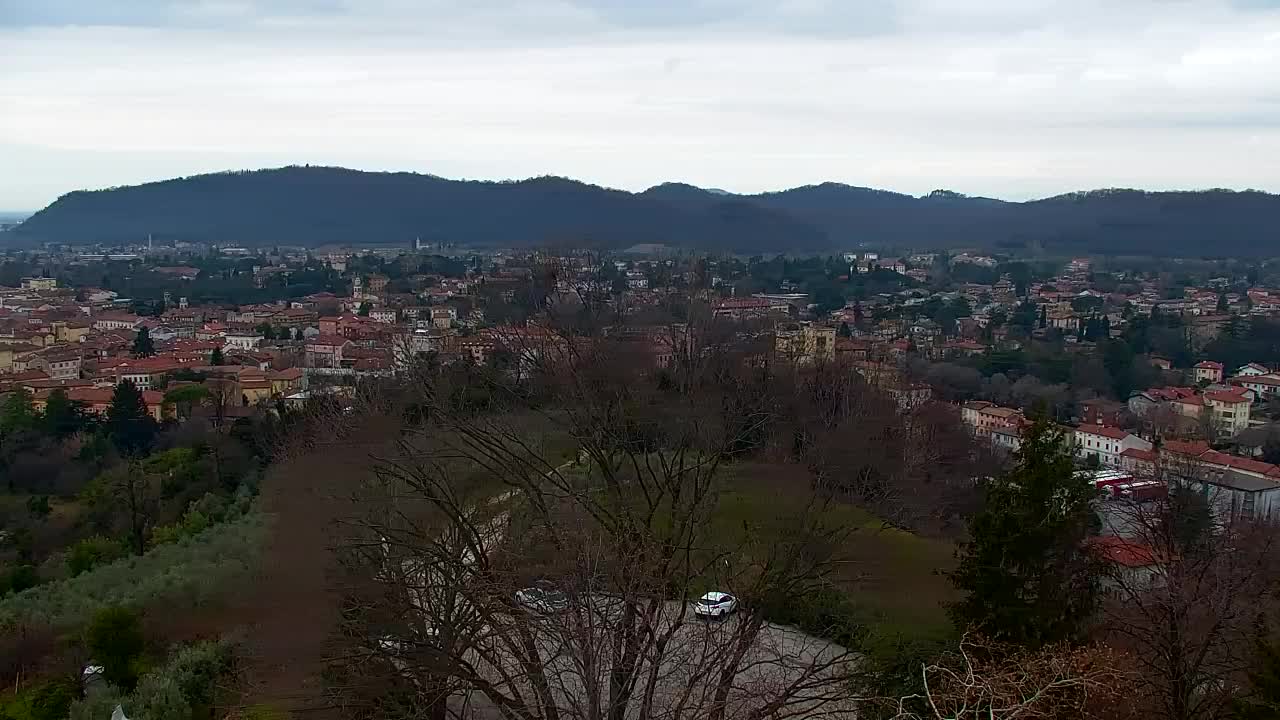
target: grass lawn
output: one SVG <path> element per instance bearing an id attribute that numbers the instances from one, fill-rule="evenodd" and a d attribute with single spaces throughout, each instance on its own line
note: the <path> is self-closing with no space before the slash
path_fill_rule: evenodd
<path id="1" fill-rule="evenodd" d="M 833 520 L 851 529 L 835 581 L 867 616 L 869 623 L 879 632 L 914 638 L 946 637 L 951 628 L 943 608 L 956 595 L 947 578 L 939 573 L 954 568 L 954 545 L 947 541 L 930 538 L 883 526 L 880 519 L 853 505 L 837 505 L 828 510 Z M 718 532 L 741 533 L 744 526 L 772 523 L 802 510 L 807 498 L 807 474 L 800 468 L 746 464 L 732 467 L 733 481 L 721 495 L 713 522 Z"/>

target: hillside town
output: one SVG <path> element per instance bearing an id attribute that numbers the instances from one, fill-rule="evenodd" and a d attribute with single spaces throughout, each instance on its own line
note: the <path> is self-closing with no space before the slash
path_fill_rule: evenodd
<path id="1" fill-rule="evenodd" d="M 170 551 L 189 538 L 233 535 L 235 561 L 204 579 L 242 576 L 260 542 L 251 530 L 260 478 L 283 460 L 279 447 L 355 418 L 374 424 L 367 398 L 391 386 L 409 418 L 434 401 L 413 395 L 447 381 L 476 392 L 498 385 L 523 402 L 565 390 L 556 373 L 613 370 L 653 379 L 661 392 L 673 392 L 678 373 L 733 346 L 726 368 L 771 379 L 753 390 L 795 415 L 778 440 L 760 441 L 735 476 L 766 462 L 770 478 L 800 467 L 837 485 L 837 498 L 931 547 L 926 562 L 900 570 L 902 582 L 926 582 L 922 612 L 937 616 L 953 590 L 939 585 L 937 567 L 950 567 L 974 498 L 1041 461 L 1062 462 L 1059 480 L 1087 487 L 1077 509 L 1099 521 L 1080 542 L 1104 562 L 1103 588 L 1147 592 L 1173 565 L 1142 514 L 1197 496 L 1221 532 L 1272 521 L 1280 507 L 1280 282 L 1265 265 L 1095 257 L 1048 259 L 964 252 L 857 252 L 825 257 L 747 257 L 639 252 L 462 250 L 414 241 L 410 247 L 373 250 L 138 245 L 11 252 L 0 265 L 0 460 L 11 487 L 1 538 L 43 536 L 41 542 L 1 544 L 0 612 L 42 592 L 73 592 L 78 575 Z M 567 602 L 549 579 L 520 576 L 517 602 L 553 615 Z M 740 600 L 726 592 L 696 589 L 702 613 L 734 613 Z M 825 625 L 770 609 L 773 617 L 820 637 L 854 641 Z M 538 467 L 537 478 L 594 460 L 579 450 Z M 745 419 L 752 406 L 729 412 L 731 392 L 710 404 L 715 421 Z M 142 520 L 134 502 L 140 477 L 153 489 Z M 590 445 L 594 430 L 575 428 L 574 442 Z M 392 429 L 375 438 L 390 445 L 407 429 Z M 90 702 L 95 675 L 76 691 Z M 346 472 L 369 472 L 367 461 Z"/>

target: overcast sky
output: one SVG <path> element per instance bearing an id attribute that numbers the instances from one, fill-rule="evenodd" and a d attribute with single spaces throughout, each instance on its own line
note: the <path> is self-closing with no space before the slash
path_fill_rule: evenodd
<path id="1" fill-rule="evenodd" d="M 1280 190 L 1280 3 L 1264 0 L 966 0 L 223 0 L 0 0 L 0 209 L 37 209 L 66 192 L 218 170 L 308 163 L 423 172 L 451 177 L 496 179 L 555 174 L 632 190 L 672 179 L 737 191 L 759 191 L 830 180 L 921 194 L 936 188 L 1018 199 L 1094 187 L 1196 188 L 1223 187 Z"/>

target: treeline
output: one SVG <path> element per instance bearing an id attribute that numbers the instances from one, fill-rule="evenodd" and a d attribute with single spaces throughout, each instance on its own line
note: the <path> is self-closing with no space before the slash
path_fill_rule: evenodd
<path id="1" fill-rule="evenodd" d="M 1127 190 L 1096 191 L 1016 204 L 939 192 L 922 198 L 831 183 L 757 195 L 733 195 L 668 184 L 635 194 L 552 177 L 504 183 L 460 181 L 406 173 L 366 173 L 337 168 L 290 167 L 263 171 L 205 175 L 100 191 L 71 192 L 25 221 L 11 234 L 20 242 L 137 242 L 148 235 L 192 241 L 237 243 L 258 246 L 344 244 L 406 245 L 419 236 L 430 242 L 509 247 L 568 243 L 618 249 L 645 242 L 714 251 L 781 252 L 836 250 L 861 242 L 886 247 L 984 247 L 1134 254 L 1202 255 L 1206 238 L 1214 238 L 1214 253 L 1250 256 L 1274 254 L 1265 241 L 1280 200 L 1266 193 L 1221 191 L 1157 193 Z"/>

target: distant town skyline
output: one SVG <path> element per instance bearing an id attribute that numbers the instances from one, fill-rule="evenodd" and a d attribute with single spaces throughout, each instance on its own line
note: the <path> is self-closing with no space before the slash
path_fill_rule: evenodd
<path id="1" fill-rule="evenodd" d="M 854 3 L 815 0 L 661 0 L 640 4 L 608 0 L 486 0 L 471 3 L 313 0 L 49 0 L 37 4 L 0 0 L 0 40 L 7 52 L 0 74 L 0 168 L 0 211 L 35 211 L 66 192 L 217 171 L 307 163 L 494 180 L 553 174 L 632 191 L 671 180 L 745 193 L 832 181 L 921 195 L 937 188 L 1015 200 L 1102 187 L 1280 189 L 1280 99 L 1273 87 L 1280 60 L 1280 8 L 1269 2 L 1217 0 L 1196 3 L 918 0 Z"/>

